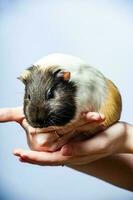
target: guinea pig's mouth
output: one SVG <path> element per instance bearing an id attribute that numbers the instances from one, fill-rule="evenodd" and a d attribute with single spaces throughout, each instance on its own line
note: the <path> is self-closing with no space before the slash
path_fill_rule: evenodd
<path id="1" fill-rule="evenodd" d="M 44 125 L 31 123 L 29 124 L 34 128 L 46 128 L 50 125 Z"/>
<path id="2" fill-rule="evenodd" d="M 26 119 L 27 121 L 32 127 L 37 128 L 46 128 L 50 126 L 64 126 L 71 122 L 72 118 L 73 119 L 75 115 L 74 111 L 71 115 L 69 113 L 69 115 L 62 113 L 59 115 L 53 113 L 50 115 L 46 117 L 46 116 L 39 118 L 40 117 L 28 116 L 26 114 Z"/>
<path id="3" fill-rule="evenodd" d="M 46 128 L 50 126 L 50 124 L 48 123 L 34 122 L 27 120 L 30 125 L 34 128 Z"/>
<path id="4" fill-rule="evenodd" d="M 49 119 L 46 123 L 46 121 L 42 123 L 41 121 L 40 121 L 35 122 L 34 120 L 34 122 L 30 120 L 27 119 L 28 123 L 34 128 L 46 128 L 52 126 L 63 126 L 69 123 L 70 119 L 68 122 L 64 121 L 66 122 L 61 121 L 59 122 L 54 122 L 53 120 L 49 121 Z"/>

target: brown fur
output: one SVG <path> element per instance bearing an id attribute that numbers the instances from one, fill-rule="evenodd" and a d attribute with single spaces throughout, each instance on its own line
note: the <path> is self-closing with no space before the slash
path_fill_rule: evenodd
<path id="1" fill-rule="evenodd" d="M 122 105 L 121 96 L 117 88 L 112 82 L 112 81 L 109 80 L 107 81 L 108 85 L 108 91 L 107 96 L 104 103 L 101 108 L 100 111 L 100 113 L 103 113 L 105 115 L 106 119 L 104 123 L 102 124 L 107 127 L 113 124 L 120 119 L 121 112 L 122 108 Z"/>

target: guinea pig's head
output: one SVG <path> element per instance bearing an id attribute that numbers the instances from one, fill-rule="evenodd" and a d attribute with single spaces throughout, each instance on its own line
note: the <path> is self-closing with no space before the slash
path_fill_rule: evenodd
<path id="1" fill-rule="evenodd" d="M 58 67 L 54 66 L 54 67 L 41 68 L 40 66 L 34 66 L 33 64 L 33 66 L 24 71 L 24 72 L 19 78 L 25 85 L 24 108 L 24 113 L 27 120 L 29 124 L 33 127 L 38 128 L 36 127 L 41 128 L 51 126 L 61 126 L 65 125 L 71 121 L 74 117 L 76 113 L 76 100 L 75 102 L 76 85 L 70 79 L 70 72 L 66 71 L 63 70 Z"/>

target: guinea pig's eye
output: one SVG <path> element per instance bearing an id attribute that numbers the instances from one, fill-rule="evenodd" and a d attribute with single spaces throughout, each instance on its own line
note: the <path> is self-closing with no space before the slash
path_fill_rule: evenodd
<path id="1" fill-rule="evenodd" d="M 30 94 L 27 94 L 29 95 L 27 96 L 29 101 L 31 98 Z"/>
<path id="2" fill-rule="evenodd" d="M 50 89 L 48 89 L 47 94 L 47 99 L 50 99 L 54 97 L 54 92 L 52 88 Z"/>

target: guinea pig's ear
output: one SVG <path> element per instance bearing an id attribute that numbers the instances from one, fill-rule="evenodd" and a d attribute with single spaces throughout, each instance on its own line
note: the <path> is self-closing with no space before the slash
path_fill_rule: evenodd
<path id="1" fill-rule="evenodd" d="M 69 81 L 70 77 L 71 77 L 71 73 L 68 71 L 58 70 L 56 73 L 56 78 L 58 78 L 60 80 Z"/>
<path id="2" fill-rule="evenodd" d="M 30 75 L 31 72 L 28 70 L 24 70 L 24 72 L 18 77 L 16 78 L 20 80 L 25 84 L 28 82 Z"/>
<path id="3" fill-rule="evenodd" d="M 35 70 L 36 66 L 32 66 L 27 69 L 25 70 L 24 71 L 19 77 L 16 78 L 22 81 L 25 85 L 29 82 L 31 75 L 31 73 Z"/>

